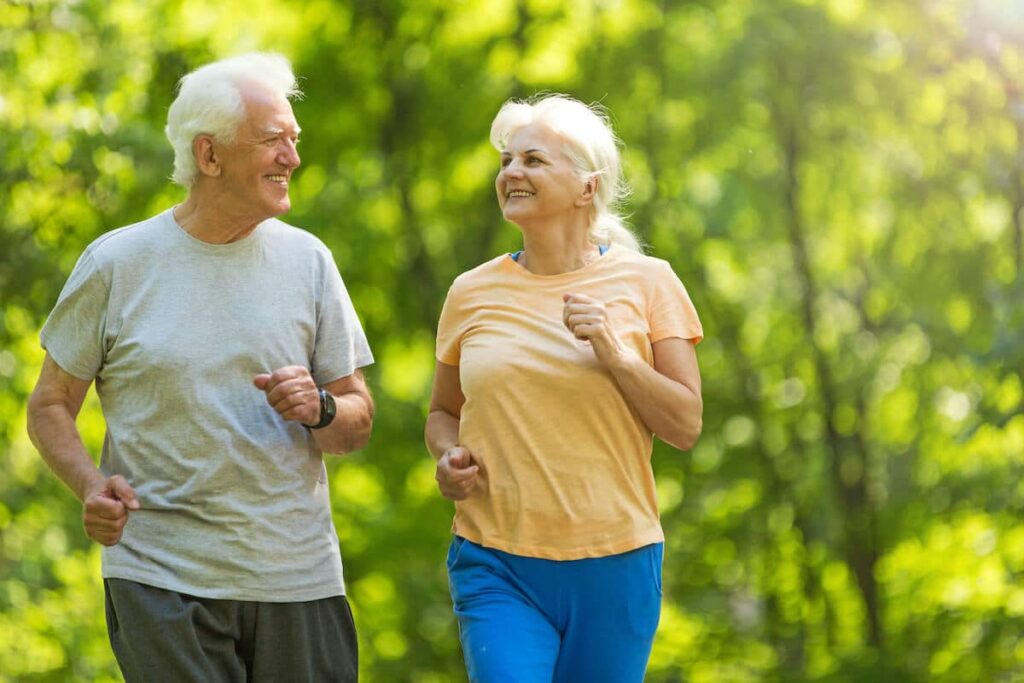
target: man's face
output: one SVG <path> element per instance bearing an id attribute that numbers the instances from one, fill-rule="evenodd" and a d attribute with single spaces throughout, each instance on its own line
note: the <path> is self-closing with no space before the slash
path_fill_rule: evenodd
<path id="1" fill-rule="evenodd" d="M 222 167 L 221 188 L 224 194 L 225 209 L 242 214 L 256 222 L 285 213 L 290 209 L 289 185 L 293 171 L 301 164 L 296 147 L 300 130 L 287 98 L 255 85 L 241 89 L 247 115 L 240 125 L 233 144 L 219 144 L 218 153 Z"/>

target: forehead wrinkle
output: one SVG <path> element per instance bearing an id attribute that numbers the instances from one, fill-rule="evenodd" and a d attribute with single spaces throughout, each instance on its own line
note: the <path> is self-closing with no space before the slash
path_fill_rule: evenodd
<path id="1" fill-rule="evenodd" d="M 269 135 L 279 135 L 282 133 L 286 132 L 286 128 L 278 126 L 269 126 L 260 131 L 264 134 Z M 301 132 L 301 128 L 296 124 L 293 129 L 296 135 Z"/>

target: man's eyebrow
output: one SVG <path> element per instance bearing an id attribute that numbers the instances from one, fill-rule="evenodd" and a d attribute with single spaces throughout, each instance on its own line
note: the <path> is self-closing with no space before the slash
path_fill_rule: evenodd
<path id="1" fill-rule="evenodd" d="M 279 135 L 285 131 L 285 129 L 280 127 L 268 127 L 261 132 L 265 135 L 269 135 L 274 136 Z M 294 129 L 295 134 L 298 135 L 301 133 L 301 129 L 297 124 Z"/>

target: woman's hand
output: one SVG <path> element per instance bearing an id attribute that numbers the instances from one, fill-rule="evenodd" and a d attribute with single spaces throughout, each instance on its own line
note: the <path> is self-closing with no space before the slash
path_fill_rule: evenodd
<path id="1" fill-rule="evenodd" d="M 461 446 L 453 446 L 446 451 L 437 462 L 435 478 L 441 493 L 447 498 L 454 501 L 463 500 L 472 494 L 478 477 L 479 466 L 475 464 L 469 450 Z"/>
<path id="2" fill-rule="evenodd" d="M 567 293 L 563 295 L 564 306 L 563 311 L 563 322 L 568 329 L 577 339 L 589 341 L 598 360 L 606 366 L 610 367 L 621 359 L 625 350 L 612 326 L 604 303 L 582 294 Z"/>
<path id="3" fill-rule="evenodd" d="M 653 367 L 635 351 L 620 342 L 603 303 L 583 295 L 570 293 L 564 295 L 563 322 L 576 338 L 589 341 L 598 360 L 610 372 L 630 407 L 637 412 L 647 428 L 671 445 L 683 450 L 692 448 L 701 432 L 703 408 L 700 377 L 693 341 L 672 336 L 653 343 Z"/>

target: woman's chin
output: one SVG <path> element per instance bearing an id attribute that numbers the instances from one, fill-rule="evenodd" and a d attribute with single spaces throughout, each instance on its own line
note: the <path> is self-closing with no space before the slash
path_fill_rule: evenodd
<path id="1" fill-rule="evenodd" d="M 503 217 L 506 221 L 514 224 L 518 227 L 522 227 L 524 219 L 527 217 L 523 215 L 523 212 L 515 210 L 514 208 L 510 210 L 507 206 L 503 211 Z"/>

